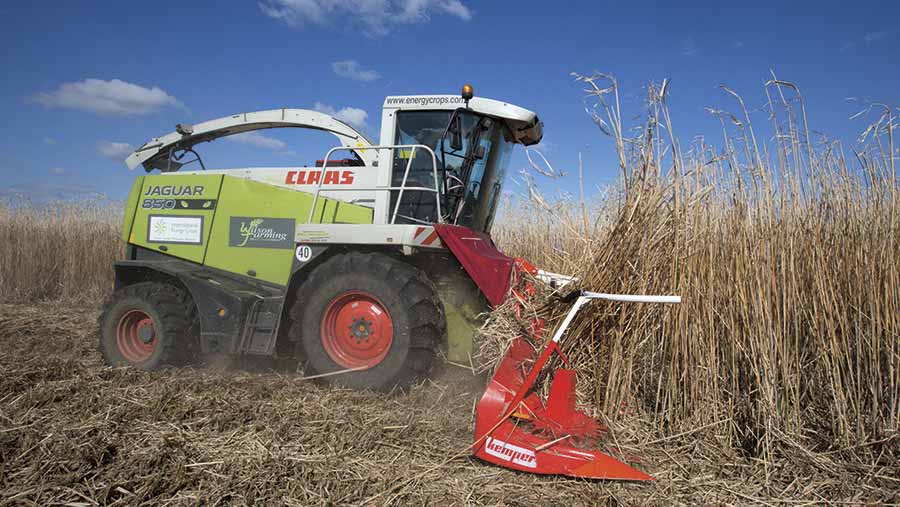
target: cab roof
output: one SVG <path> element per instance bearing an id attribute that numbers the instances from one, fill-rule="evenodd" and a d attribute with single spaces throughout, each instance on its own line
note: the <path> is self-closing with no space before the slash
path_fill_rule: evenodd
<path id="1" fill-rule="evenodd" d="M 465 100 L 459 95 L 415 95 L 387 96 L 382 107 L 386 110 L 452 110 L 463 108 L 498 119 L 505 122 L 513 133 L 516 141 L 527 146 L 538 143 L 542 137 L 542 123 L 534 112 L 506 102 L 477 96 L 470 99 L 467 106 Z"/>

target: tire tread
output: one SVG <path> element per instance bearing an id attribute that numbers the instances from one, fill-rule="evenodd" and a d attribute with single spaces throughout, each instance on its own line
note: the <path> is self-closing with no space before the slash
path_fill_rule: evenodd
<path id="1" fill-rule="evenodd" d="M 115 337 L 104 336 L 104 330 L 108 320 L 120 301 L 127 298 L 136 298 L 144 301 L 156 311 L 159 322 L 154 323 L 159 326 L 159 335 L 160 342 L 157 346 L 162 348 L 159 357 L 150 364 L 141 365 L 142 368 L 151 370 L 172 366 L 182 366 L 194 359 L 199 349 L 199 319 L 196 308 L 189 294 L 176 286 L 159 282 L 142 282 L 121 288 L 113 292 L 104 304 L 97 323 L 98 331 L 98 347 L 106 363 L 115 366 L 120 365 L 123 361 L 118 356 Z"/>
<path id="2" fill-rule="evenodd" d="M 389 283 L 399 295 L 403 307 L 408 313 L 410 343 L 404 364 L 392 381 L 379 385 L 368 386 L 374 389 L 389 390 L 395 387 L 405 388 L 419 380 L 431 370 L 435 355 L 445 334 L 446 326 L 443 308 L 434 285 L 420 269 L 384 254 L 380 253 L 349 252 L 336 255 L 315 268 L 298 288 L 298 294 L 314 294 L 317 287 L 331 277 L 350 272 L 369 273 Z M 301 297 L 297 297 L 288 312 L 290 317 L 289 336 L 296 342 L 302 354 L 302 338 L 305 332 L 303 318 L 308 301 Z M 339 382 L 339 378 L 327 377 L 323 380 L 328 383 Z"/>

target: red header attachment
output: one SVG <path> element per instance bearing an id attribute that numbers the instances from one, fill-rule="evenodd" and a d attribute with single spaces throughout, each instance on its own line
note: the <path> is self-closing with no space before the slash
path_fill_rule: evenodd
<path id="1" fill-rule="evenodd" d="M 433 225 L 441 240 L 454 255 L 461 264 L 492 306 L 498 306 L 505 300 L 510 284 L 510 280 L 514 259 L 500 252 L 496 247 L 488 234 L 474 231 L 466 227 L 437 223 Z"/>

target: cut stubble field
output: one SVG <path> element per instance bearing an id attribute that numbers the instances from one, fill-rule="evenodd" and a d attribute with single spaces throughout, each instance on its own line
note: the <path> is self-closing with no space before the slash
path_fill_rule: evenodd
<path id="1" fill-rule="evenodd" d="M 99 312 L 96 306 L 38 305 L 0 305 L 0 394 L 0 505 L 196 505 L 266 504 L 271 505 L 685 505 L 791 504 L 842 500 L 859 503 L 896 501 L 898 467 L 850 467 L 829 456 L 797 452 L 774 466 L 727 451 L 708 428 L 695 428 L 679 435 L 665 435 L 653 429 L 650 421 L 630 416 L 614 427 L 617 444 L 623 453 L 642 456 L 642 467 L 659 480 L 649 485 L 543 477 L 491 467 L 464 452 L 472 440 L 472 408 L 485 383 L 484 378 L 452 365 L 442 365 L 434 378 L 405 393 L 387 395 L 318 386 L 301 378 L 294 365 L 263 362 L 213 365 L 153 372 L 105 367 L 97 350 L 93 324 Z"/>

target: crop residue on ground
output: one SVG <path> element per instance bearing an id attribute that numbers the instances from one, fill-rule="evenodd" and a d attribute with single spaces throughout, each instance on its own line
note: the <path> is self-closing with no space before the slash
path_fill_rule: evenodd
<path id="1" fill-rule="evenodd" d="M 701 428 L 681 437 L 663 437 L 636 419 L 614 433 L 622 449 L 643 458 L 641 467 L 658 477 L 657 483 L 641 485 L 542 477 L 495 468 L 467 456 L 446 461 L 471 441 L 472 406 L 485 381 L 451 365 L 407 394 L 385 395 L 319 387 L 301 379 L 301 373 L 264 364 L 232 368 L 177 369 L 150 373 L 102 366 L 93 331 L 96 308 L 43 305 L 0 305 L 0 500 L 0 504 L 47 505 L 55 503 L 141 505 L 247 504 L 412 505 L 532 505 L 564 503 L 568 505 L 665 505 L 777 503 L 779 499 L 896 501 L 898 468 L 843 467 L 827 456 L 808 456 L 799 451 L 787 462 L 769 468 L 723 451 Z"/>

